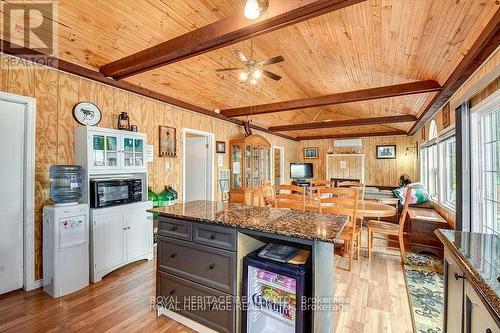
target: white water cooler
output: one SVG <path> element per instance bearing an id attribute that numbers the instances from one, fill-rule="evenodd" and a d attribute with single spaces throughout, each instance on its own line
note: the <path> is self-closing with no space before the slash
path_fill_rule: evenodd
<path id="1" fill-rule="evenodd" d="M 43 207 L 43 290 L 53 297 L 60 297 L 71 293 L 81 289 L 89 284 L 89 212 L 87 204 L 57 204 Z"/>

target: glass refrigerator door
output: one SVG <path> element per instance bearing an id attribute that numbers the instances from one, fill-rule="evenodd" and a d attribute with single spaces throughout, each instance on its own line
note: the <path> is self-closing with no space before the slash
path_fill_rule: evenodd
<path id="1" fill-rule="evenodd" d="M 248 265 L 248 288 L 247 293 L 248 297 L 247 324 L 247 333 L 294 333 L 297 308 L 297 294 L 296 290 L 297 284 L 296 280 L 279 274 L 254 267 Z"/>

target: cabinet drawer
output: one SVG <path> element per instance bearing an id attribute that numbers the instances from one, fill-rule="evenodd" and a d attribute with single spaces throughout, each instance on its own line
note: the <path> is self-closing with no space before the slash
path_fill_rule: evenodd
<path id="1" fill-rule="evenodd" d="M 236 253 L 192 243 L 158 236 L 158 269 L 190 280 L 231 294 L 235 294 Z"/>
<path id="2" fill-rule="evenodd" d="M 193 226 L 193 241 L 198 243 L 233 251 L 236 251 L 236 230 L 231 228 L 209 225 L 194 223 Z"/>
<path id="3" fill-rule="evenodd" d="M 234 311 L 233 300 L 231 296 L 221 292 L 181 278 L 162 272 L 158 272 L 157 278 L 158 282 L 158 296 L 162 296 L 161 300 L 167 309 L 177 312 L 201 324 L 211 328 L 219 332 L 233 332 L 234 318 Z M 171 308 L 172 304 L 176 304 L 176 308 Z"/>
<path id="4" fill-rule="evenodd" d="M 162 217 L 159 218 L 158 234 L 164 236 L 172 237 L 185 240 L 191 240 L 192 226 L 191 222 L 178 220 Z"/>

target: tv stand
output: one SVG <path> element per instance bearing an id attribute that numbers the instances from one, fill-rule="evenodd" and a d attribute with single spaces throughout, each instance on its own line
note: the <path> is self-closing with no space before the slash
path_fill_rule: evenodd
<path id="1" fill-rule="evenodd" d="M 301 179 L 303 180 L 292 180 L 292 185 L 295 185 L 301 187 L 310 187 L 310 180 L 306 179 Z"/>

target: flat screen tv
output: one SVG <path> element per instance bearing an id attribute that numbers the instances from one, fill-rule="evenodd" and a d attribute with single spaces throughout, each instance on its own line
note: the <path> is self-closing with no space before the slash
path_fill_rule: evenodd
<path id="1" fill-rule="evenodd" d="M 290 178 L 295 179 L 312 179 L 313 177 L 313 164 L 311 163 L 290 163 Z"/>

